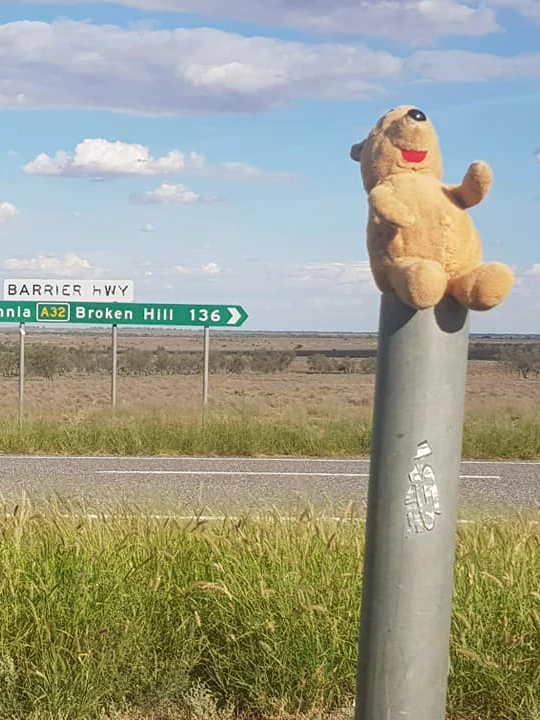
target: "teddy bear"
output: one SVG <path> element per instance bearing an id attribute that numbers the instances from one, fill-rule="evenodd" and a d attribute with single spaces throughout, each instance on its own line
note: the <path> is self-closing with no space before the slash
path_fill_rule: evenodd
<path id="1" fill-rule="evenodd" d="M 467 209 L 479 204 L 486 196 L 492 184 L 492 172 L 488 164 L 482 161 L 472 162 L 460 185 L 442 184 L 443 163 L 437 134 L 432 123 L 423 111 L 413 106 L 399 106 L 389 111 L 379 120 L 366 139 L 351 146 L 350 157 L 359 163 L 363 184 L 368 196 L 367 244 L 371 270 L 377 286 L 382 293 L 394 292 L 401 301 L 417 310 L 435 307 L 446 295 L 450 295 L 467 308 L 474 310 L 487 310 L 496 306 L 508 296 L 514 284 L 513 272 L 508 266 L 498 262 L 482 262 L 482 242 Z"/>

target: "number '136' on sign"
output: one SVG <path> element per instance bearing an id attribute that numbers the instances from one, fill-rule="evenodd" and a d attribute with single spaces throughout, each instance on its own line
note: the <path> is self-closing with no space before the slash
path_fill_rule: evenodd
<path id="1" fill-rule="evenodd" d="M 221 318 L 221 314 L 219 309 L 215 309 L 210 311 L 205 308 L 191 308 L 189 312 L 190 314 L 190 319 L 193 321 L 206 322 L 210 320 L 212 322 L 220 322 Z"/>

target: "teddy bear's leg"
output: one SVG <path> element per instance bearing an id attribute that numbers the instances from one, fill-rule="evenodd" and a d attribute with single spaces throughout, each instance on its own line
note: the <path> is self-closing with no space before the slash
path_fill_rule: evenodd
<path id="1" fill-rule="evenodd" d="M 449 291 L 460 303 L 473 310 L 487 310 L 501 303 L 509 295 L 514 283 L 514 276 L 512 270 L 507 266 L 498 262 L 482 263 L 469 272 L 450 280 L 449 285 Z"/>
<path id="2" fill-rule="evenodd" d="M 388 277 L 397 296 L 405 303 L 417 309 L 424 309 L 437 305 L 443 297 L 446 291 L 448 279 L 446 272 L 438 262 L 419 258 L 400 258 L 387 267 Z"/>

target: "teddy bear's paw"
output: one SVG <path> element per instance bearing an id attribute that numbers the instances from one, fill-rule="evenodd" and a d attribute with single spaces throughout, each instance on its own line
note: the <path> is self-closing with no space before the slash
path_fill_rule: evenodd
<path id="1" fill-rule="evenodd" d="M 445 294 L 448 280 L 446 272 L 438 262 L 427 260 L 416 260 L 408 262 L 404 262 L 392 269 L 391 274 L 392 284 L 397 295 L 403 302 L 417 309 L 425 309 L 437 305 Z"/>
<path id="2" fill-rule="evenodd" d="M 482 264 L 470 272 L 453 280 L 451 284 L 451 292 L 454 297 L 468 308 L 480 311 L 488 310 L 497 306 L 508 296 L 514 286 L 514 276 L 512 271 L 508 266 L 498 262 L 491 262 Z"/>
<path id="3" fill-rule="evenodd" d="M 493 178 L 493 173 L 490 166 L 484 161 L 474 161 L 469 167 L 467 175 L 478 184 L 490 186 Z"/>
<path id="4" fill-rule="evenodd" d="M 462 184 L 462 191 L 464 198 L 466 208 L 478 204 L 488 193 L 491 187 L 493 179 L 493 174 L 489 165 L 483 161 L 476 161 L 471 164 L 468 169 Z"/>

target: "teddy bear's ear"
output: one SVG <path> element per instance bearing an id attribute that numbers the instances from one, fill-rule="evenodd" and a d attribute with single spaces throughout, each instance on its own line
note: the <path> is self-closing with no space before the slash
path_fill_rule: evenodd
<path id="1" fill-rule="evenodd" d="M 363 147 L 365 143 L 365 139 L 361 142 L 353 145 L 350 150 L 350 155 L 351 159 L 357 162 L 360 162 L 361 155 Z"/>

